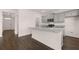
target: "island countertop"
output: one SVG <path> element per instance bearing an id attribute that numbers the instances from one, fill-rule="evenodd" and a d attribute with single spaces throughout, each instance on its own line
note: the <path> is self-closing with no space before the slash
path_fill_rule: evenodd
<path id="1" fill-rule="evenodd" d="M 31 30 L 35 30 L 46 31 L 53 32 L 57 32 L 64 31 L 64 28 L 58 28 L 52 27 L 54 28 L 48 28 L 36 27 L 35 28 L 33 27 L 28 28 Z"/>
<path id="2" fill-rule="evenodd" d="M 62 49 L 63 43 L 63 29 L 59 28 L 61 29 L 57 28 L 30 28 L 30 31 L 32 35 L 32 39 L 33 38 L 42 43 L 48 46 L 53 49 L 60 50 Z"/>

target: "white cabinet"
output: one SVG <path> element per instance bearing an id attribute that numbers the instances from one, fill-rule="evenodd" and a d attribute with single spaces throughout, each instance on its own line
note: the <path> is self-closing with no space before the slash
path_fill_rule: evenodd
<path id="1" fill-rule="evenodd" d="M 64 21 L 64 17 L 65 17 L 64 13 L 57 13 L 59 14 L 55 14 L 54 17 L 54 22 L 59 23 L 65 22 Z"/>
<path id="2" fill-rule="evenodd" d="M 63 40 L 63 30 L 59 30 L 58 28 L 56 29 L 55 27 L 52 31 L 52 29 L 42 28 L 30 28 L 32 34 L 32 38 L 33 38 L 42 43 L 48 46 L 53 49 L 57 50 L 61 50 L 62 49 L 63 43 L 62 44 Z"/>
<path id="3" fill-rule="evenodd" d="M 65 17 L 74 16 L 78 16 L 79 14 L 79 10 L 73 10 L 65 13 Z"/>
<path id="4" fill-rule="evenodd" d="M 71 11 L 64 12 L 62 13 L 58 13 L 54 14 L 54 18 L 55 20 L 53 21 L 58 22 L 64 22 L 64 18 L 67 17 L 68 17 L 72 16 L 70 17 L 74 16 L 78 16 L 79 14 L 79 10 L 73 10 Z"/>
<path id="5" fill-rule="evenodd" d="M 54 14 L 52 13 L 46 13 L 48 14 L 43 14 L 42 17 L 42 21 L 43 23 L 47 23 L 47 19 L 49 19 L 54 18 Z"/>

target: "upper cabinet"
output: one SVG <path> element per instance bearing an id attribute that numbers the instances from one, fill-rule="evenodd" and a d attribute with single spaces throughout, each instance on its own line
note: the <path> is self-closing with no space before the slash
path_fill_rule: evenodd
<path id="1" fill-rule="evenodd" d="M 64 22 L 64 18 L 67 17 L 79 16 L 79 10 L 70 10 L 72 11 L 68 11 L 60 13 L 56 13 L 54 16 L 54 22 L 59 23 L 60 23 Z"/>
<path id="2" fill-rule="evenodd" d="M 53 24 L 53 23 L 58 25 L 59 24 L 63 24 L 65 20 L 65 17 L 68 17 L 79 16 L 79 10 L 75 9 L 76 10 L 72 10 L 60 13 L 48 13 L 42 14 L 42 25 L 48 25 L 49 23 Z M 48 22 L 50 21 L 47 21 L 51 19 L 54 19 L 54 22 Z"/>
<path id="3" fill-rule="evenodd" d="M 60 23 L 64 22 L 64 20 L 65 14 L 63 13 L 58 13 L 54 15 L 54 22 L 56 23 Z"/>
<path id="4" fill-rule="evenodd" d="M 54 18 L 54 14 L 50 13 L 48 14 L 42 14 L 42 23 L 47 23 L 48 21 L 48 19 L 53 19 Z"/>
<path id="5" fill-rule="evenodd" d="M 65 17 L 76 16 L 78 16 L 79 14 L 79 10 L 73 10 L 71 11 L 65 12 Z"/>

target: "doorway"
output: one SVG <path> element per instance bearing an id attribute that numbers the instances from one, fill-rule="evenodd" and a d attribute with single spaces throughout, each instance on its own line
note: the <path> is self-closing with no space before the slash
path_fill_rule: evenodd
<path id="1" fill-rule="evenodd" d="M 3 49 L 9 49 L 7 50 L 11 49 L 9 50 L 13 49 L 12 50 L 17 48 L 17 38 L 15 32 L 15 14 L 13 13 L 8 12 L 4 12 L 2 13 L 3 17 L 3 25 L 2 23 L 3 27 L 2 25 L 3 31 L 2 30 L 3 40 Z"/>

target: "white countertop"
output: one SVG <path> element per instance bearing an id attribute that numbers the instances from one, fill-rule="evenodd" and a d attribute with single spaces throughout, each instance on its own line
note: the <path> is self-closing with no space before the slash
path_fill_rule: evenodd
<path id="1" fill-rule="evenodd" d="M 59 32 L 64 30 L 64 28 L 58 28 L 52 27 L 54 28 L 48 28 L 36 27 L 35 28 L 33 27 L 29 28 L 32 30 L 32 29 L 35 30 L 47 31 L 54 32 Z"/>

